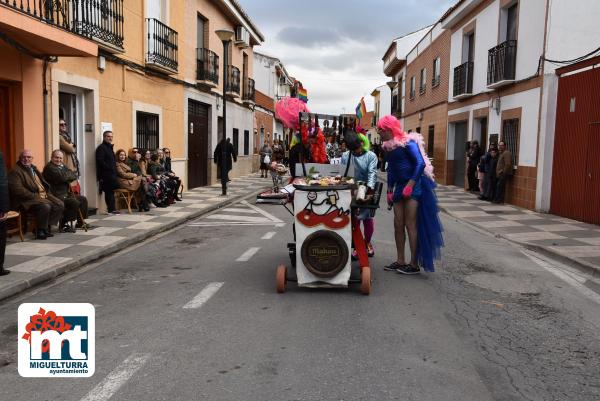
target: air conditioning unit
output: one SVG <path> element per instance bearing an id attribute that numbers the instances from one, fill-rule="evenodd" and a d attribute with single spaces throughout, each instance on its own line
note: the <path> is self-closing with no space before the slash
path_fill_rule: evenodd
<path id="1" fill-rule="evenodd" d="M 239 46 L 240 47 L 245 48 L 249 47 L 250 39 L 249 31 L 244 27 L 242 26 L 236 26 L 236 31 L 235 44 Z"/>

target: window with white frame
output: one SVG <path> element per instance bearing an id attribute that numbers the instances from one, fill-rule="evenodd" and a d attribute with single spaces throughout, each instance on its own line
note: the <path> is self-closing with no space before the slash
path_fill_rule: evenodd
<path id="1" fill-rule="evenodd" d="M 420 87 L 419 85 L 420 93 L 421 95 L 425 93 L 426 89 L 426 87 L 427 73 L 425 68 L 422 68 L 420 72 Z"/>
<path id="2" fill-rule="evenodd" d="M 437 57 L 433 62 L 433 70 L 432 87 L 435 87 L 440 84 L 441 76 L 441 61 L 440 57 Z"/>

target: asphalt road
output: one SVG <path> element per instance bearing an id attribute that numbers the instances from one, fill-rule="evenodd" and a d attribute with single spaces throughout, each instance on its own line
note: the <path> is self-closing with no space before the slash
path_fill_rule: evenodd
<path id="1" fill-rule="evenodd" d="M 377 215 L 372 295 L 361 295 L 357 284 L 346 290 L 310 290 L 291 285 L 283 296 L 275 292 L 275 269 L 278 263 L 288 263 L 286 243 L 292 240 L 291 216 L 280 206 L 259 206 L 272 217 L 240 203 L 231 210 L 221 211 L 158 237 L 0 304 L 0 400 L 451 400 L 600 400 L 600 285 L 576 271 L 444 217 L 446 247 L 437 273 L 409 277 L 381 270 L 394 256 L 391 212 L 380 210 Z M 92 378 L 48 379 L 21 378 L 17 372 L 17 307 L 23 302 L 89 302 L 96 306 L 96 371 Z"/>

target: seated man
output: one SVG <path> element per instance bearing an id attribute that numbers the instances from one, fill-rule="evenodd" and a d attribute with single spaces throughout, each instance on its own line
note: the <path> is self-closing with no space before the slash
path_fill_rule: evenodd
<path id="1" fill-rule="evenodd" d="M 82 227 L 84 223 L 77 210 L 79 210 L 83 219 L 87 218 L 88 208 L 88 201 L 84 196 L 76 195 L 70 190 L 70 186 L 73 181 L 77 180 L 77 174 L 73 171 L 66 167 L 63 163 L 64 153 L 60 150 L 53 150 L 51 160 L 44 168 L 43 173 L 44 178 L 50 185 L 50 192 L 55 196 L 64 202 L 65 209 L 61 223 L 61 230 L 67 232 L 75 232 L 67 223 L 72 221 L 77 220 L 77 227 Z"/>
<path id="2" fill-rule="evenodd" d="M 37 239 L 44 240 L 48 237 L 53 237 L 50 226 L 57 224 L 63 213 L 64 205 L 62 201 L 54 196 L 49 191 L 50 186 L 44 179 L 39 171 L 32 163 L 33 159 L 32 152 L 26 149 L 20 153 L 18 161 L 14 169 L 10 171 L 8 176 L 11 207 L 14 210 L 24 209 L 27 213 L 32 213 L 35 217 L 37 225 L 37 229 L 35 233 Z"/>

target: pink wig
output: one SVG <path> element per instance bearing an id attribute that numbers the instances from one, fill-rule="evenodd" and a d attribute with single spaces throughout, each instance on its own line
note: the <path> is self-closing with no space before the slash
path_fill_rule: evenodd
<path id="1" fill-rule="evenodd" d="M 379 120 L 377 127 L 380 130 L 387 130 L 391 131 L 393 135 L 392 139 L 385 141 L 381 146 L 387 151 L 393 150 L 399 146 L 404 146 L 409 139 L 408 134 L 404 132 L 401 128 L 400 122 L 397 118 L 392 115 L 386 115 Z"/>
<path id="2" fill-rule="evenodd" d="M 277 118 L 282 121 L 283 125 L 287 128 L 298 130 L 299 128 L 299 112 L 309 112 L 309 110 L 304 102 L 297 98 L 284 97 L 276 103 L 275 109 Z"/>

